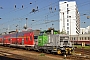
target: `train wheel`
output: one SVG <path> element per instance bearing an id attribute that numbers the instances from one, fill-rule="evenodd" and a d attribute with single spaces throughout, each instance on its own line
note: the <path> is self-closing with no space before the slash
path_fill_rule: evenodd
<path id="1" fill-rule="evenodd" d="M 29 50 L 27 49 L 29 48 L 25 47 L 26 50 Z"/>
<path id="2" fill-rule="evenodd" d="M 50 53 L 49 50 L 46 50 L 46 53 Z"/>
<path id="3" fill-rule="evenodd" d="M 28 52 L 30 49 L 28 46 L 27 48 Z"/>
<path id="4" fill-rule="evenodd" d="M 63 56 L 66 55 L 66 51 L 62 51 L 61 53 Z"/>
<path id="5" fill-rule="evenodd" d="M 50 53 L 48 49 L 47 51 L 45 48 L 44 52 L 46 53 Z"/>
<path id="6" fill-rule="evenodd" d="M 67 53 L 71 55 L 72 53 L 72 51 L 70 51 Z"/>
<path id="7" fill-rule="evenodd" d="M 59 50 L 58 49 L 57 54 L 61 54 L 61 50 Z"/>

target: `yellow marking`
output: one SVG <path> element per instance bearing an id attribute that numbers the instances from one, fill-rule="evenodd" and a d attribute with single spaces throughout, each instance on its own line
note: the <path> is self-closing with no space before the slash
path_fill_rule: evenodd
<path id="1" fill-rule="evenodd" d="M 61 51 L 59 50 L 58 49 L 57 54 L 61 54 Z"/>
<path id="2" fill-rule="evenodd" d="M 69 53 L 72 54 L 71 50 Z"/>
<path id="3" fill-rule="evenodd" d="M 66 50 L 66 54 L 68 54 L 68 50 Z"/>
<path id="4" fill-rule="evenodd" d="M 71 48 L 66 48 L 66 50 L 71 50 Z"/>
<path id="5" fill-rule="evenodd" d="M 56 50 L 58 49 L 53 49 Z"/>

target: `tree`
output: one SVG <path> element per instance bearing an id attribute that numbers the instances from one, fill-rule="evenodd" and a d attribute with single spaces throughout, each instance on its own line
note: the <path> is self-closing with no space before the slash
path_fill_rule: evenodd
<path id="1" fill-rule="evenodd" d="M 66 34 L 65 30 L 64 32 L 62 28 L 62 32 L 61 30 L 60 34 Z"/>
<path id="2" fill-rule="evenodd" d="M 66 34 L 66 32 L 65 31 L 61 31 L 60 34 Z"/>

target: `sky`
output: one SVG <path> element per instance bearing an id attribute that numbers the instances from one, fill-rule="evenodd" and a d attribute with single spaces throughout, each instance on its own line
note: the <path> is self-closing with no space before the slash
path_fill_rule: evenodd
<path id="1" fill-rule="evenodd" d="M 37 29 L 46 30 L 51 27 L 54 27 L 57 31 L 59 28 L 59 22 L 58 24 L 59 16 L 59 1 L 62 1 L 60 0 L 0 0 L 0 19 L 1 17 L 0 22 L 0 32 L 3 32 L 7 30 L 9 31 L 17 29 L 20 30 L 22 30 L 24 26 L 26 23 L 27 22 L 27 26 L 28 28 Z M 90 16 L 90 7 L 89 9 L 90 5 L 90 0 L 73 0 L 76 1 L 79 13 L 80 13 L 80 23 L 81 27 L 88 27 L 86 26 L 90 25 L 90 19 L 87 19 L 87 16 Z M 31 13 L 29 13 L 33 10 L 31 9 L 36 9 L 36 11 L 38 6 L 38 11 Z M 52 10 L 48 8 L 52 7 Z M 82 15 L 85 14 L 87 15 Z M 16 5 L 16 9 L 15 7 Z M 23 9 L 22 7 L 23 5 Z M 33 4 L 30 4 L 31 3 Z M 26 19 L 27 17 L 27 20 Z M 83 23 L 84 22 L 86 23 Z"/>

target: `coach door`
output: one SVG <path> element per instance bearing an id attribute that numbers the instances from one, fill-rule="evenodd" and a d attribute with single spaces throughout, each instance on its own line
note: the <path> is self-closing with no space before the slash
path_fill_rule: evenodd
<path id="1" fill-rule="evenodd" d="M 24 38 L 22 38 L 22 45 L 24 45 Z"/>

